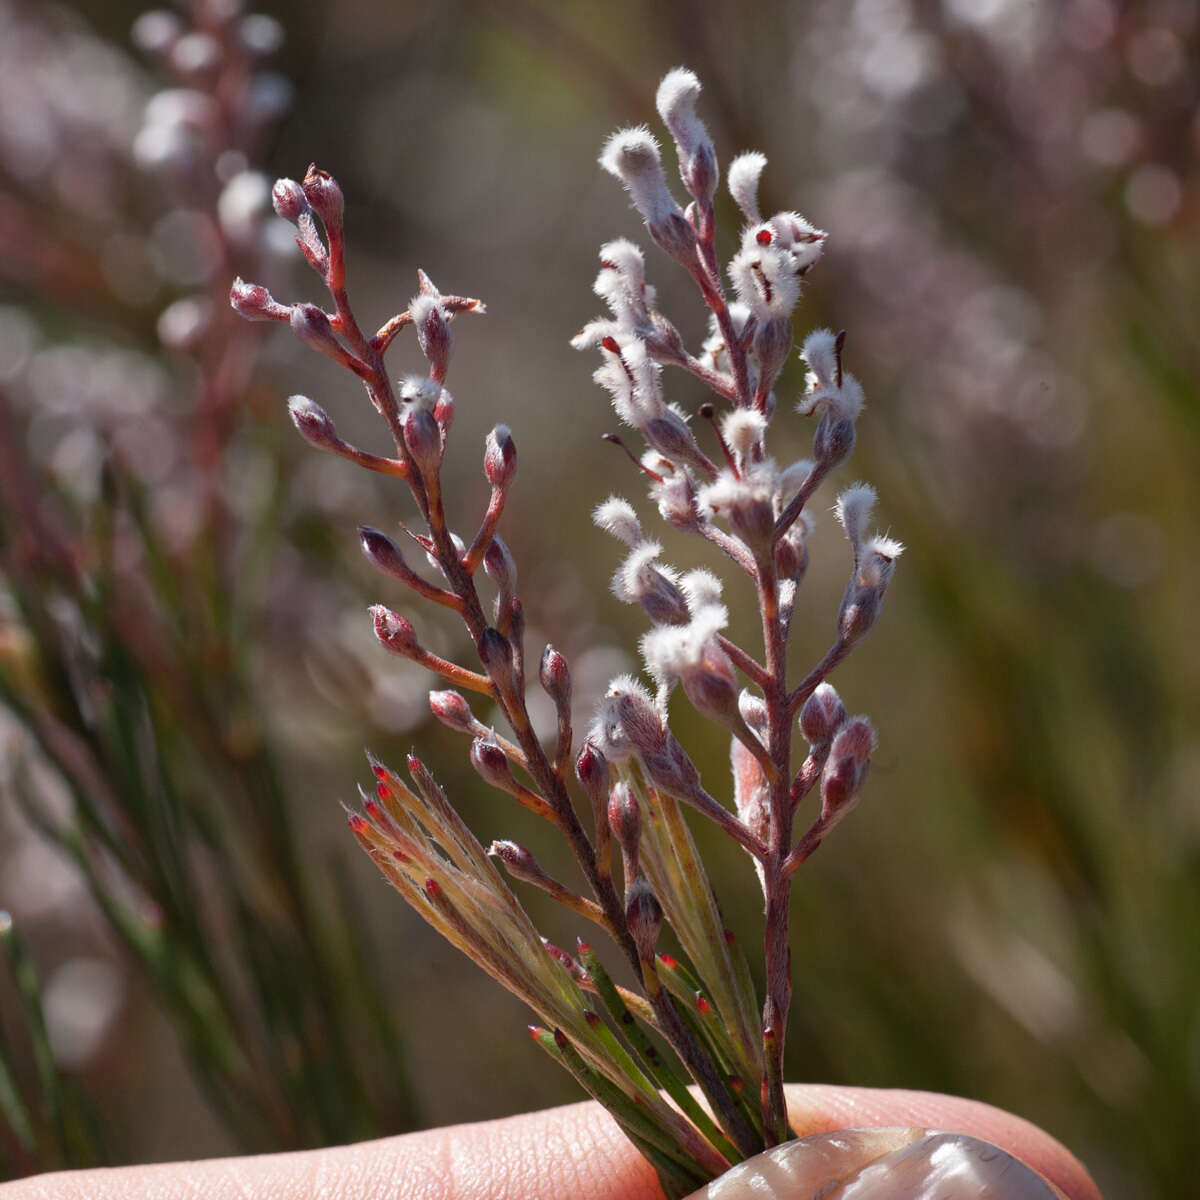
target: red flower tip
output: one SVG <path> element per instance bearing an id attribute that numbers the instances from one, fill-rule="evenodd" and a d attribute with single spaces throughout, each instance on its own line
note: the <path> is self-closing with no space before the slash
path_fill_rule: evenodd
<path id="1" fill-rule="evenodd" d="M 373 772 L 377 779 L 384 780 L 387 778 L 389 773 L 386 767 L 376 763 L 372 768 Z"/>
<path id="2" fill-rule="evenodd" d="M 729 1086 L 734 1092 L 739 1094 L 744 1090 L 745 1084 L 744 1080 L 741 1076 L 735 1075 L 730 1075 L 728 1079 Z"/>
<path id="3" fill-rule="evenodd" d="M 380 782 L 377 786 L 377 792 L 379 800 L 386 803 L 393 798 L 393 792 L 384 782 Z"/>
<path id="4" fill-rule="evenodd" d="M 726 929 L 723 931 L 725 941 L 728 946 L 732 946 L 736 944 L 736 937 L 732 930 Z"/>
<path id="5" fill-rule="evenodd" d="M 350 813 L 348 816 L 348 824 L 351 831 L 358 835 L 364 835 L 368 832 L 369 828 L 368 822 L 360 815 L 356 813 Z"/>
<path id="6" fill-rule="evenodd" d="M 584 1010 L 584 1016 L 588 1026 L 593 1028 L 601 1023 L 601 1019 L 597 1013 L 591 1010 Z"/>
<path id="7" fill-rule="evenodd" d="M 696 1001 L 697 1010 L 702 1014 L 707 1014 L 713 1012 L 713 1007 L 706 997 L 697 992 Z"/>
<path id="8" fill-rule="evenodd" d="M 434 878 L 427 878 L 424 885 L 426 893 L 431 897 L 435 897 L 443 894 L 443 888 Z"/>
<path id="9" fill-rule="evenodd" d="M 771 231 L 767 229 L 762 229 L 756 235 L 756 240 L 758 244 L 764 246 L 768 245 L 772 242 L 773 238 Z"/>
<path id="10" fill-rule="evenodd" d="M 364 799 L 364 808 L 369 818 L 373 821 L 380 821 L 383 817 L 383 813 L 378 803 L 372 799 Z"/>
<path id="11" fill-rule="evenodd" d="M 669 970 L 673 970 L 677 968 L 678 964 L 677 960 L 672 956 L 668 954 L 659 954 L 657 957 L 662 966 Z"/>
<path id="12" fill-rule="evenodd" d="M 615 338 L 610 335 L 603 338 L 600 343 L 602 347 L 612 353 L 620 355 L 620 348 Z"/>

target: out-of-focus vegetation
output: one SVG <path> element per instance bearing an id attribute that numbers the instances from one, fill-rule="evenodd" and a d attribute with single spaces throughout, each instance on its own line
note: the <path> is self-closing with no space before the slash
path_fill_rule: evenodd
<path id="1" fill-rule="evenodd" d="M 1186 2 L 956 0 L 604 6 L 508 0 L 476 5 L 363 3 L 289 6 L 277 67 L 296 87 L 290 114 L 244 152 L 269 174 L 299 174 L 311 158 L 337 173 L 349 199 L 354 267 L 380 320 L 405 305 L 420 265 L 445 289 L 484 297 L 490 315 L 461 329 L 453 379 L 462 447 L 502 419 L 514 427 L 523 466 L 504 534 L 522 565 L 529 621 L 600 686 L 640 630 L 613 599 L 587 514 L 631 469 L 600 441 L 607 406 L 566 341 L 597 306 L 589 291 L 599 242 L 640 228 L 593 162 L 605 132 L 642 112 L 662 70 L 683 61 L 705 79 L 704 114 L 719 144 L 760 149 L 831 243 L 801 306 L 800 326 L 847 328 L 847 357 L 869 395 L 858 455 L 907 545 L 879 632 L 836 680 L 849 705 L 875 716 L 882 742 L 864 804 L 798 878 L 791 1077 L 954 1090 L 1015 1109 L 1067 1141 L 1114 1196 L 1185 1195 L 1191 1186 L 1200 1083 L 1200 734 L 1197 729 L 1200 573 L 1191 550 L 1199 463 L 1200 13 Z M 212 329 L 233 263 L 202 242 L 217 196 L 148 171 L 142 106 L 162 79 L 126 45 L 134 5 L 22 6 L 0 6 L 0 336 L 4 735 L 0 906 L 14 914 L 22 986 L 3 981 L 0 1145 L 7 1171 L 103 1156 L 115 1162 L 327 1141 L 572 1098 L 523 1035 L 519 1007 L 427 935 L 347 845 L 336 803 L 362 774 L 361 745 L 401 753 L 415 740 L 483 837 L 540 833 L 478 792 L 461 744 L 425 721 L 422 680 L 373 650 L 363 607 L 384 595 L 354 560 L 354 525 L 403 519 L 396 496 L 296 444 L 281 402 L 292 390 L 312 395 L 360 445 L 376 436 L 361 397 L 279 337 L 245 343 L 215 402 L 200 382 L 233 353 Z M 805 659 L 824 648 L 844 573 L 840 538 L 818 530 L 804 603 L 814 626 Z M 761 923 L 748 864 L 699 828 L 731 925 L 753 939 Z M 651 273 L 689 337 L 687 284 L 657 262 Z M 447 465 L 466 504 L 487 495 L 474 456 Z M 715 783 L 727 768 L 717 748 L 701 764 Z M 794 363 L 778 392 L 787 404 L 801 383 Z M 672 397 L 690 408 L 700 399 L 679 376 Z M 795 456 L 810 433 L 795 417 Z"/>

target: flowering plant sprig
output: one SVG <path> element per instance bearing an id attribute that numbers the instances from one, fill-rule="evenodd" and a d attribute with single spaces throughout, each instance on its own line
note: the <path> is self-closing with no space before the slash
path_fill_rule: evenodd
<path id="1" fill-rule="evenodd" d="M 470 762 L 484 780 L 558 828 L 574 855 L 590 896 L 554 879 L 526 848 L 506 839 L 481 846 L 419 758 L 407 761 L 411 784 L 374 761 L 377 787 L 349 817 L 350 828 L 380 869 L 420 915 L 539 1014 L 532 1036 L 606 1106 L 656 1169 L 668 1194 L 684 1195 L 728 1166 L 789 1137 L 781 1064 L 791 995 L 788 913 L 791 876 L 859 799 L 876 739 L 867 717 L 851 717 L 826 677 L 874 626 L 901 546 L 868 530 L 876 493 L 861 483 L 841 493 L 835 510 L 852 548 L 853 563 L 828 652 L 798 684 L 788 681 L 787 652 L 797 589 L 808 565 L 809 503 L 820 484 L 852 453 L 863 388 L 843 366 L 844 337 L 821 329 L 805 339 L 808 384 L 797 411 L 817 418 L 812 457 L 782 469 L 766 453 L 765 434 L 777 407 L 773 386 L 792 348 L 791 318 L 804 276 L 821 256 L 826 235 L 794 212 L 763 219 L 756 200 L 764 156 L 744 153 L 729 166 L 728 187 L 746 222 L 728 272 L 738 299 L 728 302 L 716 248 L 717 155 L 695 108 L 701 86 L 691 71 L 670 71 L 658 90 L 658 108 L 673 137 L 690 205 L 682 210 L 667 185 L 657 142 L 646 128 L 621 130 L 608 141 L 600 162 L 624 183 L 654 242 L 691 274 L 711 315 L 711 335 L 697 356 L 658 308 L 640 250 L 625 238 L 603 246 L 596 290 L 610 309 L 573 339 L 603 356 L 594 378 L 610 393 L 618 417 L 641 434 L 649 448 L 638 463 L 665 522 L 716 545 L 754 586 L 764 631 L 761 660 L 729 639 L 722 581 L 709 570 L 674 571 L 627 501 L 612 496 L 595 511 L 596 523 L 630 547 L 612 585 L 621 600 L 641 605 L 653 625 L 640 646 L 655 692 L 631 676 L 615 678 L 577 751 L 568 661 L 547 645 L 535 673 L 557 712 L 557 734 L 544 746 L 530 718 L 524 617 L 515 562 L 498 531 L 517 468 L 516 442 L 503 424 L 487 435 L 483 466 L 492 494 L 474 535 L 463 538 L 450 529 L 440 473 L 456 404 L 446 386 L 457 316 L 484 310 L 476 299 L 441 294 L 423 273 L 409 307 L 368 336 L 349 305 L 341 191 L 329 175 L 312 167 L 302 184 L 281 179 L 274 189 L 276 211 L 296 225 L 301 252 L 329 289 L 333 309 L 278 302 L 261 286 L 235 281 L 231 304 L 247 318 L 286 321 L 301 340 L 354 372 L 392 432 L 396 457 L 379 457 L 344 442 L 324 409 L 301 395 L 288 402 L 292 419 L 310 444 L 406 482 L 425 528 L 403 531 L 438 577 L 419 574 L 387 533 L 362 527 L 362 550 L 374 566 L 421 598 L 458 612 L 474 641 L 478 665 L 457 664 L 426 649 L 408 617 L 381 605 L 371 609 L 376 635 L 388 650 L 425 666 L 459 689 L 431 692 L 430 708 L 443 723 L 471 738 Z M 761 1009 L 740 942 L 726 929 L 682 810 L 690 805 L 733 837 L 751 857 L 764 894 L 766 993 Z M 511 878 L 541 889 L 613 938 L 638 986 L 616 985 L 597 951 L 581 938 L 574 955 L 541 939 L 497 865 Z M 695 709 L 731 735 L 732 809 L 709 791 L 667 721 L 676 685 Z M 703 405 L 715 451 L 704 451 L 686 414 L 663 397 L 662 367 L 677 366 L 706 383 L 727 410 Z M 383 360 L 394 337 L 412 325 L 429 370 L 394 387 Z M 500 712 L 512 737 L 479 721 L 462 692 L 481 694 Z M 816 790 L 821 806 L 798 840 L 792 831 L 799 807 Z M 586 829 L 572 802 L 571 764 L 592 816 Z M 657 952 L 664 922 L 674 931 L 683 956 Z M 490 613 L 479 590 L 480 567 L 495 587 Z M 809 748 L 797 770 L 791 760 L 797 730 Z M 686 1075 L 698 1086 L 707 1110 L 684 1085 Z"/>

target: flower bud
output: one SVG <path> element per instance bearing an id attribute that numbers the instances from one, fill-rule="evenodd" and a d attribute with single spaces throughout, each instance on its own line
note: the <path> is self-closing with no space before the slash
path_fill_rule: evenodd
<path id="1" fill-rule="evenodd" d="M 793 344 L 793 331 L 790 317 L 772 317 L 760 322 L 755 332 L 752 345 L 754 353 L 758 360 L 762 378 L 773 381 L 788 358 Z"/>
<path id="2" fill-rule="evenodd" d="M 376 569 L 389 576 L 403 580 L 412 579 L 413 573 L 406 563 L 398 546 L 381 531 L 369 526 L 360 526 L 358 531 L 362 550 L 366 557 Z"/>
<path id="3" fill-rule="evenodd" d="M 676 412 L 666 409 L 662 414 L 646 422 L 641 429 L 649 445 L 668 458 L 704 470 L 707 463 L 694 436 L 684 420 Z"/>
<path id="4" fill-rule="evenodd" d="M 552 881 L 530 851 L 516 843 L 508 840 L 497 840 L 492 842 L 487 851 L 489 855 L 500 859 L 509 873 L 515 878 L 540 886 Z M 566 954 L 560 950 L 558 954 Z"/>
<path id="5" fill-rule="evenodd" d="M 727 725 L 733 720 L 741 721 L 738 705 L 738 687 L 733 667 L 728 657 L 713 639 L 705 643 L 698 661 L 685 667 L 679 675 L 684 692 L 698 712 Z"/>
<path id="6" fill-rule="evenodd" d="M 483 557 L 483 564 L 487 574 L 496 585 L 502 597 L 511 597 L 516 588 L 517 570 L 515 560 L 506 545 L 498 535 L 493 535 Z"/>
<path id="7" fill-rule="evenodd" d="M 631 677 L 622 675 L 612 681 L 605 697 L 604 706 L 611 710 L 612 718 L 619 722 L 624 735 L 640 754 L 662 752 L 665 735 L 662 718 L 646 690 Z"/>
<path id="8" fill-rule="evenodd" d="M 513 651 L 510 642 L 499 630 L 489 626 L 480 636 L 477 642 L 477 652 L 482 663 L 490 677 L 495 678 L 498 672 L 502 677 L 511 674 L 513 663 Z"/>
<path id="9" fill-rule="evenodd" d="M 434 716 L 451 729 L 465 733 L 474 732 L 477 722 L 465 698 L 455 690 L 430 691 L 428 698 L 430 709 Z"/>
<path id="10" fill-rule="evenodd" d="M 604 802 L 609 790 L 609 773 L 607 761 L 604 756 L 591 741 L 585 741 L 576 761 L 576 774 L 594 809 Z"/>
<path id="11" fill-rule="evenodd" d="M 496 425 L 489 434 L 485 444 L 484 467 L 485 474 L 489 482 L 494 488 L 507 489 L 516 473 L 517 458 L 516 446 L 509 429 L 506 425 Z"/>
<path id="12" fill-rule="evenodd" d="M 869 719 L 860 716 L 846 721 L 834 737 L 822 775 L 821 786 L 822 809 L 821 818 L 827 825 L 837 824 L 856 804 L 867 776 L 870 757 L 878 743 L 874 729 Z"/>
<path id="13" fill-rule="evenodd" d="M 443 446 L 441 431 L 432 413 L 424 407 L 414 403 L 406 405 L 402 420 L 403 440 L 409 455 L 423 478 L 435 478 L 440 466 Z"/>
<path id="14" fill-rule="evenodd" d="M 311 445 L 320 449 L 335 449 L 342 444 L 331 419 L 323 408 L 307 397 L 300 395 L 294 395 L 287 400 L 289 414 L 300 435 Z"/>
<path id="15" fill-rule="evenodd" d="M 677 147 L 681 177 L 689 192 L 699 200 L 709 200 L 715 191 L 718 177 L 714 147 L 706 129 L 696 114 L 695 107 L 701 89 L 699 81 L 693 72 L 677 67 L 664 77 L 657 92 L 656 105 L 663 120 L 671 132 Z"/>
<path id="16" fill-rule="evenodd" d="M 564 656 L 548 644 L 543 653 L 539 668 L 539 680 L 543 688 L 559 707 L 569 706 L 571 693 L 571 678 L 568 663 Z"/>
<path id="17" fill-rule="evenodd" d="M 904 549 L 900 543 L 890 538 L 874 537 L 861 545 L 856 569 L 847 586 L 838 617 L 838 630 L 840 639 L 848 644 L 858 641 L 871 630 L 878 618 L 888 584 L 893 573 L 895 560 Z"/>
<path id="18" fill-rule="evenodd" d="M 291 328 L 298 338 L 309 347 L 336 358 L 343 358 L 344 352 L 334 333 L 329 317 L 319 306 L 309 303 L 299 303 L 292 307 L 290 315 Z"/>
<path id="19" fill-rule="evenodd" d="M 242 317 L 249 320 L 275 320 L 288 319 L 292 310 L 276 301 L 265 286 L 248 283 L 239 277 L 233 281 L 230 292 L 230 305 Z"/>
<path id="20" fill-rule="evenodd" d="M 846 719 L 846 709 L 834 687 L 826 682 L 821 682 L 807 700 L 801 710 L 799 721 L 801 731 L 807 742 L 813 747 L 825 747 L 830 743 L 836 732 Z"/>
<path id="21" fill-rule="evenodd" d="M 477 737 L 472 743 L 470 753 L 471 764 L 480 776 L 491 785 L 510 793 L 518 786 L 503 750 L 496 743 Z"/>
<path id="22" fill-rule="evenodd" d="M 636 856 L 640 840 L 642 819 L 639 805 L 629 785 L 624 782 L 618 782 L 611 790 L 608 807 L 609 826 L 623 852 L 631 857 Z"/>
<path id="23" fill-rule="evenodd" d="M 663 910 L 650 885 L 643 877 L 637 877 L 627 889 L 625 900 L 627 925 L 642 961 L 652 960 L 663 922 Z"/>
<path id="24" fill-rule="evenodd" d="M 402 656 L 409 657 L 420 648 L 413 626 L 406 618 L 382 605 L 375 605 L 369 609 L 373 622 L 375 635 L 387 649 Z"/>
<path id="25" fill-rule="evenodd" d="M 330 174 L 311 164 L 302 185 L 303 192 L 309 204 L 321 219 L 328 231 L 340 231 L 344 208 L 344 198 L 340 187 Z"/>
<path id="26" fill-rule="evenodd" d="M 441 306 L 437 294 L 421 293 L 410 300 L 409 312 L 415 327 L 420 350 L 434 369 L 434 373 L 440 377 L 444 376 L 452 353 L 454 339 L 451 327 Z"/>
<path id="27" fill-rule="evenodd" d="M 813 458 L 828 471 L 834 469 L 846 460 L 854 448 L 856 437 L 854 421 L 846 417 L 838 417 L 830 410 L 822 415 L 814 435 L 813 450 Z"/>
<path id="28" fill-rule="evenodd" d="M 309 210 L 309 203 L 300 184 L 289 178 L 280 178 L 275 183 L 272 190 L 272 200 L 274 209 L 278 216 L 293 224 L 297 222 L 302 214 Z"/>

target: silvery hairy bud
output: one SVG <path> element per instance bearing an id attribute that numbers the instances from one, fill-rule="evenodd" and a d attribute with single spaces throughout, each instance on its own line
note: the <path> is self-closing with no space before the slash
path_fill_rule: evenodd
<path id="1" fill-rule="evenodd" d="M 704 644 L 700 658 L 680 672 L 680 679 L 684 692 L 698 712 L 728 726 L 731 721 L 741 721 L 738 703 L 739 689 L 732 664 L 725 653 L 713 639 Z"/>
<path id="2" fill-rule="evenodd" d="M 477 773 L 489 784 L 507 792 L 513 791 L 517 784 L 503 750 L 496 744 L 481 738 L 475 738 L 472 743 L 470 751 L 470 761 Z"/>
<path id="3" fill-rule="evenodd" d="M 607 762 L 603 755 L 592 742 L 586 741 L 576 759 L 576 774 L 594 809 L 602 810 L 607 803 L 610 776 Z"/>
<path id="4" fill-rule="evenodd" d="M 903 545 L 889 538 L 875 537 L 862 544 L 856 569 L 845 591 L 838 617 L 838 637 L 847 644 L 856 642 L 866 635 L 877 621 L 887 587 L 894 570 L 895 560 L 903 550 Z"/>
<path id="5" fill-rule="evenodd" d="M 295 225 L 302 215 L 310 209 L 309 203 L 300 184 L 289 178 L 281 178 L 275 181 L 272 191 L 272 200 L 274 209 L 278 216 Z"/>
<path id="6" fill-rule="evenodd" d="M 643 962 L 652 961 L 663 921 L 663 910 L 650 885 L 643 877 L 637 877 L 627 889 L 625 900 L 627 926 Z"/>
<path id="7" fill-rule="evenodd" d="M 551 646 L 547 645 L 543 653 L 539 667 L 539 680 L 543 688 L 559 707 L 569 705 L 571 693 L 571 678 L 568 664 L 564 656 Z"/>
<path id="8" fill-rule="evenodd" d="M 289 398 L 288 403 L 289 414 L 300 435 L 314 447 L 324 449 L 334 449 L 342 445 L 333 423 L 324 409 L 309 398 L 301 395 L 296 395 Z"/>
<path id="9" fill-rule="evenodd" d="M 814 435 L 813 450 L 813 458 L 827 470 L 833 470 L 849 457 L 855 445 L 856 435 L 854 422 L 851 418 L 838 416 L 832 411 L 827 411 L 820 419 Z"/>
<path id="10" fill-rule="evenodd" d="M 692 71 L 677 67 L 664 77 L 657 92 L 656 105 L 663 120 L 671 132 L 677 147 L 681 177 L 689 192 L 698 200 L 710 201 L 716 189 L 718 174 L 714 147 L 705 127 L 696 114 L 696 103 L 701 90 L 700 82 Z"/>
<path id="11" fill-rule="evenodd" d="M 516 473 L 517 461 L 517 450 L 509 428 L 505 425 L 498 425 L 488 434 L 485 445 L 484 466 L 485 476 L 494 488 L 505 489 L 510 485 Z"/>
<path id="12" fill-rule="evenodd" d="M 465 698 L 455 690 L 430 691 L 428 698 L 430 709 L 434 716 L 448 727 L 458 732 L 469 733 L 475 730 L 476 720 Z"/>
<path id="13" fill-rule="evenodd" d="M 762 377 L 767 380 L 774 380 L 788 358 L 793 344 L 793 330 L 790 318 L 778 317 L 761 320 L 755 332 L 752 345 L 754 353 L 758 360 Z"/>
<path id="14" fill-rule="evenodd" d="M 814 747 L 827 747 L 837 731 L 846 720 L 846 709 L 834 687 L 823 681 L 813 692 L 802 707 L 799 719 L 800 729 L 807 742 Z"/>
<path id="15" fill-rule="evenodd" d="M 517 569 L 515 561 L 506 545 L 498 535 L 494 534 L 484 555 L 483 564 L 487 574 L 497 586 L 501 596 L 510 597 L 515 590 L 517 578 Z"/>
<path id="16" fill-rule="evenodd" d="M 345 352 L 336 338 L 329 317 L 319 306 L 309 303 L 299 303 L 292 307 L 290 315 L 291 328 L 298 338 L 309 347 L 336 358 L 342 358 Z"/>
<path id="17" fill-rule="evenodd" d="M 687 266 L 694 265 L 696 258 L 696 234 L 671 194 L 664 178 L 658 144 L 645 128 L 632 128 L 619 131 L 608 140 L 600 159 L 601 166 L 622 181 L 646 224 L 652 238 L 666 254 Z"/>
<path id="18" fill-rule="evenodd" d="M 538 886 L 544 886 L 553 882 L 530 851 L 516 843 L 508 840 L 497 840 L 492 842 L 487 851 L 489 855 L 500 859 L 510 874 L 514 877 Z"/>
<path id="19" fill-rule="evenodd" d="M 239 277 L 233 281 L 230 292 L 230 305 L 242 317 L 249 320 L 275 320 L 288 319 L 292 310 L 287 306 L 281 304 L 273 298 L 267 288 L 261 285 L 248 283 Z"/>
<path id="20" fill-rule="evenodd" d="M 380 642 L 391 652 L 407 657 L 420 648 L 413 626 L 406 618 L 382 605 L 375 605 L 370 608 L 375 633 Z"/>
<path id="21" fill-rule="evenodd" d="M 873 726 L 867 718 L 859 716 L 846 721 L 834 737 L 821 779 L 822 821 L 830 825 L 835 824 L 853 808 L 859 797 L 867 776 L 870 757 L 876 747 L 877 741 Z"/>
<path id="22" fill-rule="evenodd" d="M 639 805 L 629 785 L 619 781 L 611 790 L 608 806 L 608 818 L 609 826 L 623 852 L 632 858 L 636 856 L 640 840 L 642 819 Z"/>
<path id="23" fill-rule="evenodd" d="M 510 642 L 499 630 L 489 626 L 483 632 L 477 641 L 477 653 L 488 674 L 494 678 L 496 674 L 507 675 L 511 673 L 513 665 L 513 651 Z"/>
<path id="24" fill-rule="evenodd" d="M 404 443 L 409 455 L 422 477 L 429 478 L 435 477 L 440 467 L 443 447 L 441 430 L 431 411 L 419 404 L 409 403 L 405 408 L 402 418 L 402 430 Z"/>
<path id="25" fill-rule="evenodd" d="M 340 231 L 344 210 L 344 198 L 340 187 L 330 174 L 311 165 L 302 184 L 303 193 L 311 207 L 321 219 L 328 231 Z"/>
<path id="26" fill-rule="evenodd" d="M 420 293 L 410 301 L 409 312 L 416 330 L 419 348 L 432 367 L 434 375 L 439 378 L 444 377 L 453 350 L 454 336 L 450 325 L 436 295 L 428 293 Z"/>

